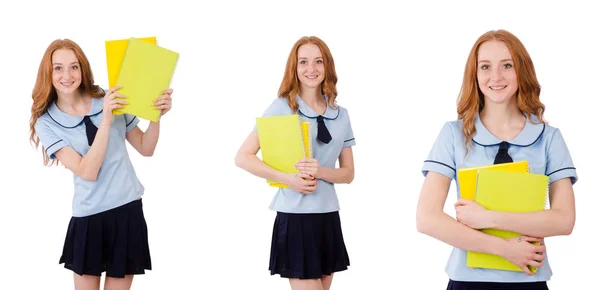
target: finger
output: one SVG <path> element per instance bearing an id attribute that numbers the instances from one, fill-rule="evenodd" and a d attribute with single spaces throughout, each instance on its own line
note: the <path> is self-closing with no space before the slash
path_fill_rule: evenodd
<path id="1" fill-rule="evenodd" d="M 108 90 L 107 89 L 106 95 L 109 95 L 113 93 L 121 88 L 121 86 L 116 86 L 114 87 L 113 87 Z"/>
<path id="2" fill-rule="evenodd" d="M 462 206 L 470 204 L 472 202 L 469 200 L 463 199 L 461 198 L 460 200 L 459 198 L 455 204 L 455 206 Z"/>
<path id="3" fill-rule="evenodd" d="M 300 177 L 303 178 L 310 178 L 310 175 L 308 174 L 306 174 L 302 172 L 300 172 Z"/>
<path id="4" fill-rule="evenodd" d="M 529 242 L 542 242 L 543 240 L 543 239 L 535 237 L 526 236 L 522 236 L 523 240 Z"/>
<path id="5" fill-rule="evenodd" d="M 163 94 L 167 94 L 169 95 L 173 93 L 173 89 L 168 89 L 164 90 L 160 93 Z"/>
<path id="6" fill-rule="evenodd" d="M 155 109 L 161 110 L 165 110 L 170 109 L 168 105 L 162 105 L 160 106 L 155 106 Z"/>
<path id="7" fill-rule="evenodd" d="M 123 99 L 127 97 L 126 96 L 122 94 L 115 92 L 110 95 L 110 99 L 121 98 Z"/>
<path id="8" fill-rule="evenodd" d="M 522 266 L 521 268 L 524 272 L 526 274 L 530 276 L 534 275 L 533 274 L 527 266 Z"/>
<path id="9" fill-rule="evenodd" d="M 532 260 L 528 262 L 528 265 L 535 267 L 537 269 L 541 268 L 543 264 L 543 263 L 538 261 Z"/>
<path id="10" fill-rule="evenodd" d="M 543 261 L 545 256 L 542 254 L 536 253 L 535 255 L 534 253 L 532 260 L 536 261 L 541 262 Z"/>
<path id="11" fill-rule="evenodd" d="M 544 253 L 546 251 L 546 247 L 544 245 L 540 245 L 538 246 L 534 246 L 533 251 L 533 252 L 538 253 Z"/>

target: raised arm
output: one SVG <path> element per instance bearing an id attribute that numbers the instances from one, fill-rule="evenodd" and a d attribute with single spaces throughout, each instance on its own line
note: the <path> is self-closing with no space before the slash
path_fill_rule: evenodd
<path id="1" fill-rule="evenodd" d="M 160 133 L 160 118 L 158 122 L 150 122 L 145 132 L 135 125 L 130 129 L 130 124 L 127 124 L 128 130 L 127 128 L 126 139 L 142 156 L 151 156 L 153 155 L 157 145 Z M 172 89 L 168 89 L 160 93 L 163 95 L 156 99 L 154 105 L 156 109 L 161 110 L 161 117 L 165 115 L 172 107 L 172 99 L 171 95 L 173 91 Z"/>

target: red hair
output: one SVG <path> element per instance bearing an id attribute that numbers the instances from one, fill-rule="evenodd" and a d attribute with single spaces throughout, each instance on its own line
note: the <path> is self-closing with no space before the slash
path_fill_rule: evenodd
<path id="1" fill-rule="evenodd" d="M 278 96 L 281 98 L 287 98 L 290 107 L 294 113 L 298 110 L 299 106 L 296 100 L 296 95 L 298 94 L 300 86 L 297 73 L 298 53 L 299 47 L 308 43 L 314 44 L 318 46 L 322 54 L 325 73 L 324 79 L 321 85 L 321 94 L 328 96 L 328 106 L 334 108 L 337 95 L 336 82 L 337 84 L 337 75 L 335 69 L 334 61 L 331 53 L 325 42 L 315 36 L 306 36 L 299 39 L 294 45 L 289 55 L 286 66 L 284 76 L 279 89 Z"/>
<path id="2" fill-rule="evenodd" d="M 476 130 L 474 122 L 476 116 L 484 107 L 484 96 L 479 88 L 477 80 L 477 58 L 479 49 L 482 43 L 495 40 L 504 42 L 508 48 L 512 57 L 517 78 L 518 86 L 516 93 L 517 108 L 526 115 L 528 120 L 531 121 L 531 115 L 535 115 L 539 121 L 545 123 L 543 119 L 543 115 L 545 107 L 539 98 L 541 89 L 537 79 L 532 59 L 524 46 L 518 38 L 506 30 L 493 30 L 485 33 L 479 37 L 473 46 L 467 60 L 464 73 L 463 81 L 459 97 L 457 108 L 458 118 L 463 120 L 462 129 L 465 139 L 465 146 L 467 146 L 467 154 L 472 144 L 471 142 Z"/>
<path id="3" fill-rule="evenodd" d="M 39 117 L 46 113 L 51 104 L 57 100 L 57 94 L 52 82 L 53 71 L 52 56 L 55 51 L 61 49 L 70 49 L 74 52 L 79 64 L 82 75 L 81 83 L 78 89 L 79 93 L 83 95 L 89 95 L 93 97 L 101 97 L 104 95 L 99 87 L 95 85 L 89 62 L 81 48 L 74 42 L 68 39 L 59 39 L 52 42 L 47 48 L 43 56 L 39 67 L 36 82 L 32 94 L 33 103 L 31 108 L 30 129 L 30 142 L 34 143 L 37 150 L 40 141 L 36 134 L 34 125 Z M 51 161 L 42 145 L 45 166 L 46 165 L 59 163 L 55 160 Z"/>

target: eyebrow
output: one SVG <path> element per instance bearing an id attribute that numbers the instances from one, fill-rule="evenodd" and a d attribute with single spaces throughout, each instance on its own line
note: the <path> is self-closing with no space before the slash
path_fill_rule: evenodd
<path id="1" fill-rule="evenodd" d="M 53 63 L 53 65 L 62 65 L 62 63 Z M 72 62 L 71 65 L 74 64 L 79 64 L 79 62 Z"/>
<path id="2" fill-rule="evenodd" d="M 306 57 L 300 57 L 297 59 L 309 59 Z M 324 57 L 317 57 L 314 59 L 321 59 Z"/>
<path id="3" fill-rule="evenodd" d="M 499 61 L 501 62 L 514 61 L 511 59 L 503 59 L 501 60 Z M 491 62 L 488 60 L 482 60 L 477 63 L 487 62 Z"/>

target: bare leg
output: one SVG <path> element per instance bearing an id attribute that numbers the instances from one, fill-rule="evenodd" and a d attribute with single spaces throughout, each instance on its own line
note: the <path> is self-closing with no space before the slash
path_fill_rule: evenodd
<path id="1" fill-rule="evenodd" d="M 322 283 L 323 290 L 329 290 L 331 286 L 333 277 L 333 272 L 331 275 L 327 276 L 326 275 L 322 276 L 321 281 L 321 285 Z"/>
<path id="2" fill-rule="evenodd" d="M 105 281 L 104 290 L 129 290 L 132 284 L 133 276 L 134 275 L 127 275 L 123 278 L 118 278 L 106 277 Z"/>
<path id="3" fill-rule="evenodd" d="M 303 279 L 291 278 L 289 279 L 292 290 L 323 290 L 322 284 L 321 283 L 321 279 Z"/>
<path id="4" fill-rule="evenodd" d="M 76 290 L 99 290 L 100 286 L 100 278 L 99 276 L 87 275 L 79 275 L 73 272 L 74 276 L 74 285 Z"/>

